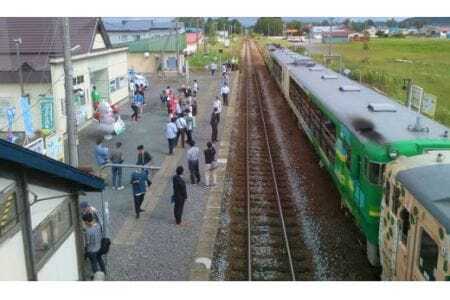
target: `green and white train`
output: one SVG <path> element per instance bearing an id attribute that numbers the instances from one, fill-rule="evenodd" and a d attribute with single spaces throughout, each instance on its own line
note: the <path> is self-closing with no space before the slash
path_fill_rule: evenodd
<path id="1" fill-rule="evenodd" d="M 450 149 L 450 140 L 448 136 L 448 128 L 424 116 L 419 117 L 417 113 L 389 98 L 334 71 L 314 62 L 311 58 L 296 53 L 289 50 L 271 45 L 262 50 L 265 61 L 272 75 L 276 80 L 290 106 L 297 117 L 300 126 L 307 135 L 338 188 L 344 205 L 348 208 L 367 239 L 367 255 L 371 265 L 379 265 L 378 245 L 380 206 L 383 193 L 383 176 L 386 164 L 400 156 L 413 156 L 422 154 L 432 150 Z"/>

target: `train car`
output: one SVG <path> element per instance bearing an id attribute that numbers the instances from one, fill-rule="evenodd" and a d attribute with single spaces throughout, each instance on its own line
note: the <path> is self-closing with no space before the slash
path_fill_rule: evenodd
<path id="1" fill-rule="evenodd" d="M 426 154 L 410 157 L 401 157 L 387 165 L 384 186 L 384 195 L 381 205 L 380 228 L 380 256 L 383 269 L 382 280 L 450 280 L 450 275 L 448 262 L 450 258 L 450 187 L 449 183 L 450 173 L 450 151 L 432 151 Z"/>
<path id="2" fill-rule="evenodd" d="M 270 70 L 281 89 L 291 108 L 296 115 L 300 126 L 306 134 L 320 157 L 322 163 L 330 173 L 341 195 L 343 205 L 348 208 L 367 239 L 367 255 L 371 265 L 379 265 L 378 244 L 379 222 L 383 175 L 385 164 L 401 155 L 410 156 L 421 154 L 428 150 L 450 149 L 450 141 L 448 137 L 448 128 L 424 116 L 419 117 L 417 113 L 411 111 L 404 106 L 375 91 L 321 65 L 315 63 L 312 59 L 288 50 L 274 47 L 265 49 L 272 60 Z"/>

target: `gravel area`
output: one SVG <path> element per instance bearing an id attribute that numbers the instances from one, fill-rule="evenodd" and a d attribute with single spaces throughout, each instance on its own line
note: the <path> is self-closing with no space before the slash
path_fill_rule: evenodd
<path id="1" fill-rule="evenodd" d="M 124 171 L 124 177 L 125 189 L 121 191 L 112 191 L 110 187 L 106 188 L 104 195 L 110 202 L 111 235 L 113 239 L 113 243 L 108 259 L 110 280 L 188 280 L 190 268 L 204 211 L 207 189 L 202 185 L 190 185 L 187 163 L 183 152 L 181 162 L 186 170 L 184 175 L 188 188 L 189 199 L 185 205 L 183 219 L 188 222 L 188 226 L 181 228 L 175 227 L 173 217 L 173 207 L 169 199 L 172 194 L 171 177 L 167 177 L 167 187 L 148 218 L 142 217 L 136 222 L 142 222 L 137 230 L 143 230 L 132 244 L 115 244 L 114 239 L 127 222 L 134 218 L 131 188 L 129 181 L 131 171 Z M 143 117 L 137 124 L 130 121 L 131 110 L 128 103 L 124 103 L 121 107 L 121 114 L 127 128 L 123 135 L 115 137 L 105 143 L 111 148 L 117 141 L 121 141 L 126 163 L 135 163 L 137 145 L 143 144 L 153 157 L 153 164 L 158 166 L 162 165 L 165 159 L 174 159 L 167 156 L 167 141 L 164 136 L 164 130 L 167 118 L 166 108 L 161 106 L 159 95 L 162 89 L 169 85 L 173 88 L 181 86 L 183 78 L 170 78 L 165 81 L 150 75 L 151 88 L 146 93 L 146 99 L 149 103 L 145 107 Z M 203 149 L 210 136 L 209 116 L 212 105 L 212 98 L 218 94 L 219 86 L 219 75 L 212 79 L 207 73 L 193 73 L 190 78 L 199 80 L 200 91 L 198 96 L 199 112 L 197 119 L 197 127 L 194 132 L 194 139 L 199 147 Z M 97 136 L 95 122 L 80 133 L 80 165 L 89 165 L 94 163 L 94 147 Z M 101 209 L 101 195 L 89 194 L 84 198 L 95 206 Z M 203 157 L 199 166 L 203 167 Z"/>

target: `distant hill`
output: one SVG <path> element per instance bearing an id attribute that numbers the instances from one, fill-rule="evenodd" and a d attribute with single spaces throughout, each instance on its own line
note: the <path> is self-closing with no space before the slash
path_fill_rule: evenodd
<path id="1" fill-rule="evenodd" d="M 450 26 L 450 17 L 413 17 L 415 18 L 410 18 L 406 19 L 401 22 L 400 23 L 401 26 L 406 27 L 414 26 L 419 23 L 423 25 L 440 26 Z"/>

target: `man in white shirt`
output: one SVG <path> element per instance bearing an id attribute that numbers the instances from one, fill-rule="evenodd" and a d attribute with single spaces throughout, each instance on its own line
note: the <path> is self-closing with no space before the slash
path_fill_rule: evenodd
<path id="1" fill-rule="evenodd" d="M 176 119 L 176 126 L 178 130 L 178 131 L 176 139 L 176 145 L 178 145 L 178 141 L 181 135 L 181 144 L 183 149 L 185 145 L 185 142 L 186 130 L 187 124 L 183 113 L 183 115 L 182 115 Z"/>
<path id="2" fill-rule="evenodd" d="M 176 119 L 174 118 L 173 118 L 167 123 L 165 133 L 167 140 L 168 138 L 169 150 L 169 155 L 172 155 L 173 153 L 173 149 L 175 148 L 176 144 L 177 135 L 178 131 L 177 127 L 175 123 Z"/>
<path id="3" fill-rule="evenodd" d="M 188 165 L 190 172 L 191 183 L 193 184 L 200 183 L 199 161 L 200 155 L 200 151 L 198 147 L 196 146 L 194 141 L 192 141 L 191 144 L 191 148 L 188 150 L 187 155 Z"/>
<path id="4" fill-rule="evenodd" d="M 194 80 L 193 83 L 193 96 L 196 97 L 199 89 L 197 80 Z"/>
<path id="5" fill-rule="evenodd" d="M 222 64 L 222 75 L 224 75 L 227 71 L 227 69 L 226 64 Z"/>
<path id="6" fill-rule="evenodd" d="M 210 68 L 211 72 L 211 76 L 214 76 L 217 69 L 217 64 L 213 62 L 212 64 L 211 62 Z"/>
<path id="7" fill-rule="evenodd" d="M 221 92 L 223 98 L 223 102 L 225 106 L 228 106 L 228 97 L 230 90 L 227 84 L 225 83 L 223 87 L 222 85 Z"/>
<path id="8" fill-rule="evenodd" d="M 220 114 L 222 110 L 222 104 L 219 97 L 217 96 L 213 104 L 213 111 L 215 107 L 216 109 L 217 107 L 217 113 L 216 111 L 218 118 L 219 122 L 220 120 Z"/>

